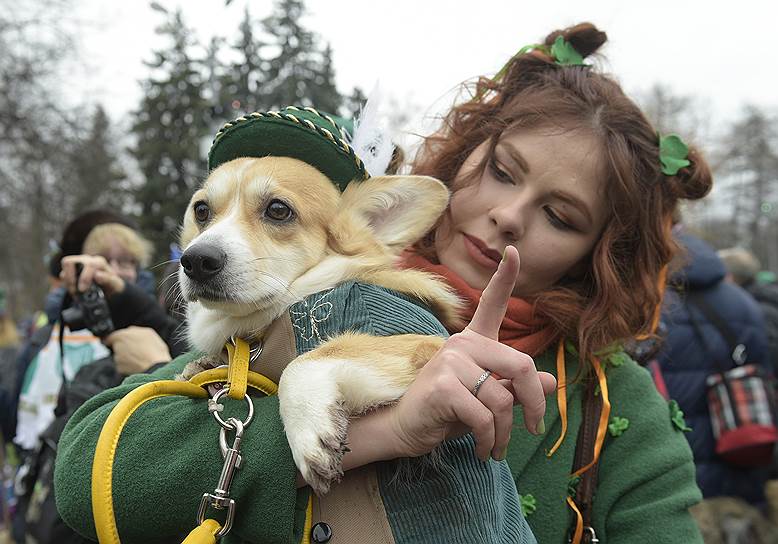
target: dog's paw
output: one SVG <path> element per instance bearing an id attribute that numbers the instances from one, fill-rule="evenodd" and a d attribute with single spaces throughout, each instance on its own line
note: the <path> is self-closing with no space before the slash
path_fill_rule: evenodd
<path id="1" fill-rule="evenodd" d="M 176 381 L 187 381 L 199 373 L 223 365 L 222 361 L 217 357 L 210 355 L 205 355 L 187 364 L 184 368 L 182 372 L 175 377 Z"/>
<path id="2" fill-rule="evenodd" d="M 338 483 L 343 476 L 342 463 L 343 456 L 349 451 L 346 441 L 349 418 L 347 413 L 340 402 L 333 402 L 319 410 L 310 410 L 305 417 L 294 417 L 294 423 L 287 424 L 288 417 L 283 419 L 288 441 L 296 464 L 306 482 L 310 485 L 317 495 L 327 494 L 332 483 Z M 282 410 L 282 419 L 284 413 L 289 414 L 288 410 Z"/>

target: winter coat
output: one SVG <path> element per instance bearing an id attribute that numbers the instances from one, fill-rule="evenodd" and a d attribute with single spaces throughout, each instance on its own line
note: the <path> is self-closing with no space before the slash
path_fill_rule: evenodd
<path id="1" fill-rule="evenodd" d="M 371 464 L 351 471 L 324 496 L 312 499 L 312 524 L 326 523 L 332 530 L 331 544 L 436 544 L 442 542 L 476 544 L 529 544 L 535 541 L 521 512 L 518 495 L 506 461 L 481 462 L 475 455 L 474 439 L 470 435 L 443 443 L 435 464 L 426 457 Z M 113 505 L 122 542 L 179 542 L 191 530 L 202 492 L 212 492 L 224 462 L 217 446 L 218 426 L 209 413 L 207 400 L 167 395 L 141 406 L 130 418 L 122 432 L 113 466 Z M 264 337 L 264 348 L 251 367 L 276 382 L 288 363 L 329 337 L 348 330 L 379 336 L 411 333 L 446 336 L 445 330 L 427 309 L 410 297 L 376 286 L 347 281 L 333 289 L 310 296 L 292 306 L 271 324 Z M 255 396 L 253 421 L 244 431 L 241 446 L 243 461 L 229 492 L 237 503 L 234 527 L 222 542 L 233 543 L 296 544 L 302 540 L 310 487 L 296 489 L 296 470 L 280 419 L 277 396 Z M 92 457 L 103 425 L 115 403 L 142 384 L 175 377 L 198 354 L 187 354 L 149 375 L 131 376 L 120 386 L 104 392 L 86 402 L 71 419 L 62 436 L 56 462 L 55 481 L 57 505 L 64 520 L 86 537 L 95 538 L 90 494 Z"/>
<path id="2" fill-rule="evenodd" d="M 729 496 L 739 497 L 753 504 L 760 504 L 765 500 L 763 489 L 767 474 L 766 468 L 737 468 L 717 457 L 707 401 L 706 377 L 720 371 L 717 359 L 730 368 L 734 366 L 730 355 L 732 350 L 718 331 L 696 307 L 692 310 L 703 335 L 707 351 L 694 330 L 690 315 L 690 308 L 684 301 L 686 292 L 703 294 L 704 298 L 728 324 L 740 342 L 746 346 L 749 361 L 769 367 L 764 321 L 758 304 L 740 287 L 724 280 L 726 272 L 723 264 L 709 244 L 687 234 L 680 234 L 678 240 L 688 253 L 684 268 L 674 275 L 671 282 L 677 288 L 668 290 L 665 296 L 662 319 L 668 333 L 658 359 L 670 397 L 678 402 L 692 430 L 687 436 L 695 458 L 697 480 L 704 497 Z"/>
<path id="3" fill-rule="evenodd" d="M 603 360 L 611 409 L 608 429 L 599 462 L 599 474 L 593 498 L 592 526 L 600 543 L 702 543 L 701 536 L 688 509 L 702 498 L 695 482 L 692 455 L 683 433 L 683 414 L 658 394 L 647 371 L 621 352 Z M 581 429 L 585 379 L 571 380 L 579 372 L 577 357 L 568 351 L 566 361 L 567 430 L 559 449 L 548 455 L 563 432 L 558 404 L 554 395 L 548 397 L 544 419 L 547 431 L 541 436 L 533 436 L 521 427 L 513 431 L 508 450 L 507 459 L 522 498 L 522 507 L 528 522 L 540 544 L 566 544 L 576 516 L 565 500 L 575 496 L 575 481 L 571 479 L 578 434 Z M 557 375 L 555 346 L 534 359 L 538 369 Z M 517 428 L 523 420 L 521 408 L 516 407 L 514 424 Z"/>
<path id="4" fill-rule="evenodd" d="M 773 376 L 778 376 L 778 284 L 762 284 L 752 283 L 744 286 L 744 287 L 755 300 L 759 303 L 764 315 L 767 334 L 769 359 L 771 360 Z"/>

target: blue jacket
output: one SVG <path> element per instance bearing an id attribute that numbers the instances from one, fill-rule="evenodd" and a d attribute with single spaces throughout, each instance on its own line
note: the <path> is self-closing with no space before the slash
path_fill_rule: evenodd
<path id="1" fill-rule="evenodd" d="M 765 369 L 769 368 L 765 327 L 760 307 L 751 296 L 735 284 L 724 281 L 725 267 L 712 248 L 701 240 L 687 234 L 677 236 L 678 242 L 687 249 L 686 266 L 672 277 L 671 284 L 678 286 L 678 291 L 667 289 L 662 320 L 667 330 L 666 339 L 658 358 L 670 397 L 678 402 L 692 431 L 686 434 L 695 458 L 697 482 L 705 498 L 720 496 L 736 496 L 758 506 L 765 501 L 763 488 L 767 477 L 767 468 L 750 469 L 734 467 L 719 459 L 716 455 L 706 396 L 706 376 L 720 371 L 717 361 L 711 359 L 691 324 L 689 310 L 683 299 L 683 292 L 701 292 L 708 302 L 730 326 L 731 330 L 746 347 L 749 362 L 763 364 Z M 694 315 L 710 351 L 721 363 L 733 366 L 730 356 L 731 350 L 717 330 L 695 306 Z"/>

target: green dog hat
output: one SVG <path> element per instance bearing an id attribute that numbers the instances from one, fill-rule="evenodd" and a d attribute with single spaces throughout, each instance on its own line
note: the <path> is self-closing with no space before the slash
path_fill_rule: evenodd
<path id="1" fill-rule="evenodd" d="M 215 136 L 208 155 L 208 172 L 227 162 L 240 157 L 263 157 L 270 156 L 295 158 L 314 166 L 336 184 L 341 191 L 353 180 L 366 180 L 369 175 L 362 161 L 348 142 L 347 121 L 319 112 L 313 108 L 301 108 L 290 106 L 280 111 L 256 112 L 241 117 L 224 125 Z"/>

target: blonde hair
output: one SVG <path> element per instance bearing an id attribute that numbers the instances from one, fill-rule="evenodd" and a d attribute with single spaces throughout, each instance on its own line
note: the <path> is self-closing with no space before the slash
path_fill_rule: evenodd
<path id="1" fill-rule="evenodd" d="M 149 262 L 152 250 L 151 244 L 141 236 L 137 232 L 126 226 L 118 223 L 106 223 L 93 228 L 83 243 L 82 252 L 86 254 L 96 255 L 107 250 L 117 244 L 121 245 L 124 249 L 136 259 L 140 266 L 146 266 Z"/>
<path id="2" fill-rule="evenodd" d="M 751 252 L 743 248 L 737 247 L 720 250 L 718 254 L 736 283 L 741 286 L 746 285 L 754 281 L 761 268 L 760 262 Z"/>

